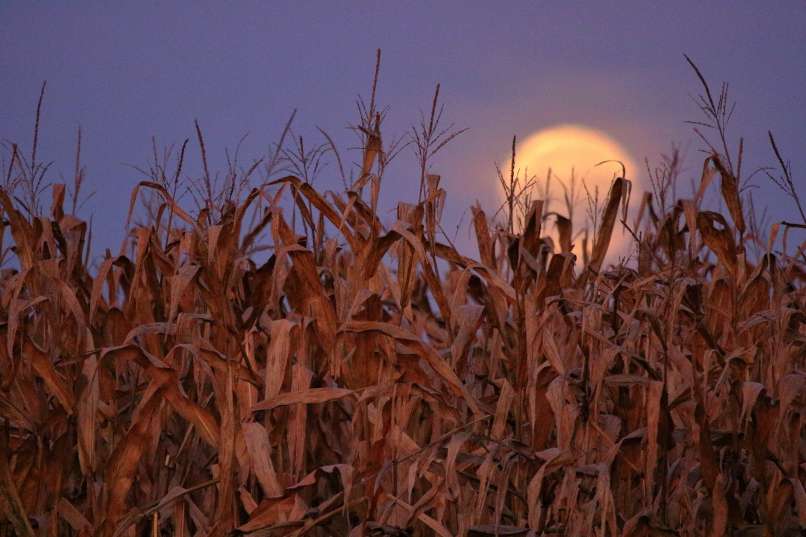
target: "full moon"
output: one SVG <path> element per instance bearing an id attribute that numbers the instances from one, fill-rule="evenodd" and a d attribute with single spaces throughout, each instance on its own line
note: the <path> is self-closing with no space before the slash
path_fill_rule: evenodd
<path id="1" fill-rule="evenodd" d="M 574 252 L 581 262 L 584 230 L 588 229 L 588 249 L 591 247 L 593 223 L 591 219 L 597 197 L 600 213 L 606 203 L 611 183 L 617 177 L 622 175 L 621 162 L 626 170 L 626 178 L 632 181 L 634 193 L 638 186 L 635 181 L 637 166 L 627 150 L 606 133 L 585 126 L 570 124 L 562 124 L 539 131 L 516 143 L 515 169 L 522 182 L 525 177 L 533 178 L 534 186 L 528 191 L 532 199 L 544 199 L 544 214 L 552 212 L 572 219 Z M 607 258 L 612 261 L 627 254 L 630 241 L 618 224 L 613 232 Z M 544 222 L 544 233 L 555 241 L 555 251 L 559 250 L 556 218 L 550 217 Z M 508 178 L 510 171 L 510 155 L 502 162 L 501 169 L 504 178 Z M 500 201 L 504 203 L 505 193 L 500 189 Z"/>

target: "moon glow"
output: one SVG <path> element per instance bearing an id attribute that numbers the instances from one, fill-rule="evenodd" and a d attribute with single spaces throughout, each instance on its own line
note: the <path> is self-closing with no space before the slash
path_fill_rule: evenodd
<path id="1" fill-rule="evenodd" d="M 516 144 L 516 172 L 522 177 L 534 177 L 535 186 L 529 190 L 532 199 L 544 199 L 544 213 L 553 212 L 573 220 L 573 251 L 580 260 L 582 256 L 582 229 L 588 228 L 590 245 L 592 226 L 589 217 L 591 211 L 590 202 L 598 193 L 599 211 L 605 206 L 612 181 L 623 173 L 619 162 L 609 162 L 596 166 L 603 161 L 621 161 L 626 169 L 627 176 L 633 183 L 633 192 L 638 185 L 634 181 L 637 170 L 634 160 L 626 149 L 606 133 L 585 126 L 570 124 L 562 124 L 536 132 Z M 612 235 L 608 255 L 608 259 L 615 259 L 614 255 L 625 255 L 629 241 L 618 225 Z M 544 232 L 555 241 L 555 251 L 560 250 L 555 218 L 549 218 L 544 223 Z M 508 157 L 501 167 L 503 175 L 508 177 L 510 162 Z M 547 197 L 545 191 L 549 169 L 551 173 Z M 501 201 L 505 197 L 501 189 Z"/>

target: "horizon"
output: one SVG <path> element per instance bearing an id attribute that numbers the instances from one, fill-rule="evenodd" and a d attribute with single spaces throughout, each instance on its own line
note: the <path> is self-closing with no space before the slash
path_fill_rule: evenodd
<path id="1" fill-rule="evenodd" d="M 323 142 L 317 127 L 324 129 L 337 144 L 346 167 L 358 160 L 356 138 L 345 128 L 356 121 L 355 98 L 369 94 L 376 45 L 384 51 L 377 96 L 381 107 L 390 106 L 383 133 L 388 138 L 404 135 L 429 108 L 435 85 L 440 83 L 446 122 L 467 131 L 446 147 L 435 160 L 431 172 L 441 175 L 448 194 L 445 223 L 467 235 L 467 209 L 478 200 L 489 213 L 496 195 L 495 167 L 507 153 L 513 134 L 521 140 L 557 124 L 576 123 L 605 132 L 628 149 L 640 166 L 627 174 L 645 181 L 644 158 L 653 166 L 676 143 L 686 155 L 683 183 L 699 180 L 702 144 L 686 122 L 704 119 L 692 99 L 702 89 L 682 54 L 690 54 L 716 92 L 724 80 L 737 107 L 730 126 L 730 142 L 745 137 L 745 173 L 776 164 L 766 136 L 771 129 L 796 178 L 805 164 L 796 158 L 806 136 L 806 116 L 797 102 L 806 83 L 806 71 L 779 68 L 806 46 L 806 8 L 734 6 L 726 13 L 709 3 L 693 21 L 681 7 L 650 9 L 619 3 L 622 11 L 598 5 L 584 10 L 525 2 L 495 17 L 488 5 L 466 5 L 466 9 L 421 4 L 404 13 L 397 7 L 356 4 L 346 11 L 326 4 L 308 8 L 264 7 L 256 11 L 246 4 L 217 10 L 207 5 L 206 16 L 186 19 L 179 5 L 113 9 L 85 2 L 84 9 L 12 3 L 0 7 L 7 24 L 0 38 L 0 66 L 7 82 L 1 86 L 0 137 L 29 151 L 39 85 L 47 79 L 38 154 L 55 165 L 48 175 L 49 182 L 71 181 L 77 128 L 82 127 L 82 160 L 87 172 L 85 192 L 96 191 L 80 214 L 93 217 L 95 247 L 116 249 L 124 237 L 118 214 L 127 209 L 130 191 L 142 177 L 128 165 L 143 166 L 149 158 L 152 135 L 161 148 L 190 138 L 185 171 L 197 176 L 200 169 L 193 121 L 201 122 L 212 170 L 225 170 L 224 149 L 233 150 L 243 135 L 242 162 L 265 155 L 295 109 L 294 131 L 312 145 Z M 388 168 L 381 203 L 384 215 L 394 208 L 390 200 L 416 200 L 416 161 L 409 147 Z M 754 201 L 758 209 L 767 208 L 770 222 L 796 218 L 797 211 L 782 193 L 761 172 L 752 180 Z M 469 28 L 493 30 L 510 27 L 513 39 L 484 39 L 485 47 L 461 38 Z M 318 180 L 320 188 L 338 190 L 340 185 L 333 159 Z M 731 33 L 703 31 L 717 12 Z M 317 30 L 317 39 L 337 43 L 330 48 L 307 38 L 297 21 Z M 455 23 L 436 35 L 428 21 L 450 16 Z M 571 30 L 585 20 L 590 35 L 576 36 Z M 36 22 L 39 34 L 23 33 Z M 398 21 L 385 33 L 383 21 Z M 666 24 L 648 32 L 664 15 Z"/>

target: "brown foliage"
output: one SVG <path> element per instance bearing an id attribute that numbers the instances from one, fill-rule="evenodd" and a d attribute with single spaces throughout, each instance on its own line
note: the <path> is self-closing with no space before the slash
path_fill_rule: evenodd
<path id="1" fill-rule="evenodd" d="M 636 224 L 640 269 L 602 266 L 630 184 L 615 180 L 587 266 L 576 272 L 568 243 L 556 251 L 541 232 L 545 219 L 540 200 L 530 204 L 521 235 L 493 226 L 479 207 L 472 210 L 480 261 L 436 240 L 437 204 L 445 201 L 436 176 L 428 176 L 419 205 L 399 205 L 397 222 L 385 228 L 357 189 L 325 195 L 293 175 L 254 190 L 239 203 L 195 216 L 182 209 L 163 185 L 146 181 L 136 188 L 158 191 L 166 210 L 186 224 L 164 227 L 160 219 L 134 228 L 132 254 L 107 255 L 95 272 L 82 260 L 87 226 L 63 210 L 64 188 L 56 186 L 51 217 L 25 215 L 1 190 L 2 219 L 11 231 L 18 268 L 2 273 L 0 369 L 2 430 L 0 484 L 3 516 L 18 535 L 227 535 L 233 532 L 250 535 L 793 535 L 806 526 L 806 366 L 804 261 L 770 249 L 752 263 L 745 252 L 744 219 L 735 177 L 714 157 L 730 218 L 700 209 L 701 195 L 657 215 L 650 196 L 643 201 L 649 218 Z M 372 171 L 380 151 L 371 135 L 363 161 L 361 184 L 380 185 Z M 273 252 L 262 264 L 249 254 L 260 233 L 269 233 Z M 299 236 L 277 199 L 285 192 L 306 228 Z M 248 226 L 243 217 L 254 208 L 258 217 Z"/>

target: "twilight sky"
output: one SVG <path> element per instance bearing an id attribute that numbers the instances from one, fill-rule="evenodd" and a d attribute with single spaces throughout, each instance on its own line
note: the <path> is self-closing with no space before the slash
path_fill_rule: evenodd
<path id="1" fill-rule="evenodd" d="M 355 98 L 368 93 L 376 47 L 384 50 L 378 100 L 391 108 L 385 131 L 387 139 L 405 132 L 429 105 L 436 81 L 441 83 L 448 121 L 470 129 L 438 155 L 432 171 L 442 174 L 448 190 L 447 224 L 455 227 L 464 209 L 478 199 L 487 207 L 494 206 L 494 162 L 501 160 L 514 133 L 521 137 L 557 123 L 581 123 L 607 132 L 642 162 L 646 156 L 653 162 L 675 142 L 687 149 L 686 182 L 700 172 L 700 144 L 684 120 L 702 119 L 691 98 L 700 89 L 682 54 L 692 56 L 715 88 L 725 79 L 737 104 L 731 131 L 746 138 L 746 171 L 773 163 L 765 135 L 771 129 L 801 182 L 806 164 L 806 1 L 695 1 L 659 2 L 632 1 L 407 2 L 134 2 L 124 8 L 117 3 L 2 1 L 0 8 L 0 139 L 20 142 L 29 152 L 35 105 L 41 80 L 48 79 L 40 154 L 55 163 L 49 178 L 71 177 L 77 125 L 84 130 L 83 159 L 94 196 L 82 213 L 94 215 L 97 247 L 118 248 L 131 187 L 142 177 L 124 163 L 143 164 L 148 160 L 152 135 L 165 145 L 193 136 L 193 118 L 201 121 L 214 168 L 224 169 L 224 147 L 234 148 L 241 136 L 250 133 L 241 150 L 244 161 L 263 155 L 277 138 L 293 108 L 298 109 L 294 130 L 314 142 L 320 141 L 316 126 L 332 134 L 347 161 L 357 161 L 354 135 L 344 127 L 356 119 Z M 384 201 L 417 198 L 417 171 L 413 151 L 405 150 L 393 164 L 384 186 Z M 771 221 L 795 217 L 795 210 L 762 174 L 755 177 L 757 205 L 767 205 Z M 333 164 L 319 178 L 321 187 L 337 189 L 340 183 Z M 198 148 L 191 143 L 189 172 L 196 173 Z"/>

